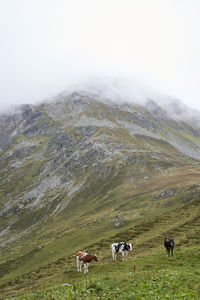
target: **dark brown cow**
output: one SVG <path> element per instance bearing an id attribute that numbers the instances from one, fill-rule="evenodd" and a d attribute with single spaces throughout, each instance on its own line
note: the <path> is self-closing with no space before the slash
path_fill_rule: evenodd
<path id="1" fill-rule="evenodd" d="M 168 257 L 170 257 L 170 252 L 172 257 L 173 257 L 173 251 L 175 243 L 174 244 L 174 239 L 170 237 L 165 237 L 164 240 L 164 245 L 166 249 Z"/>
<path id="2" fill-rule="evenodd" d="M 86 274 L 88 272 L 88 268 L 91 261 L 93 260 L 97 262 L 98 262 L 98 259 L 96 254 L 91 254 L 79 251 L 76 255 L 77 259 L 77 269 L 78 273 L 80 271 L 81 273 L 81 268 L 83 263 L 84 265 L 84 273 Z"/>

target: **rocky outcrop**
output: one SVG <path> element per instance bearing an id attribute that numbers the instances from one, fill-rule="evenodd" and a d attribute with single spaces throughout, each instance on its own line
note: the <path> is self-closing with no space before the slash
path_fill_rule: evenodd
<path id="1" fill-rule="evenodd" d="M 102 186 L 106 186 L 104 191 L 111 190 L 113 186 L 126 179 L 138 183 L 146 181 L 153 176 L 163 176 L 168 168 L 180 166 L 193 159 L 200 160 L 200 128 L 182 121 L 171 120 L 166 112 L 152 100 L 149 100 L 146 107 L 129 104 L 115 104 L 102 102 L 85 93 L 74 93 L 70 95 L 63 95 L 51 101 L 36 106 L 28 105 L 22 107 L 17 113 L 10 115 L 4 115 L 0 117 L 0 174 L 1 178 L 0 189 L 1 198 L 0 207 L 0 214 L 3 221 L 0 222 L 0 235 L 4 242 L 18 238 L 24 233 L 28 233 L 38 224 L 49 217 L 61 214 L 71 208 L 76 201 L 84 201 L 91 193 L 99 193 L 99 199 L 103 199 Z M 175 191 L 171 188 L 162 192 L 158 197 L 168 197 L 174 195 Z M 117 219 L 113 226 L 117 228 L 122 226 L 122 220 Z M 22 223 L 26 225 L 23 230 Z"/>

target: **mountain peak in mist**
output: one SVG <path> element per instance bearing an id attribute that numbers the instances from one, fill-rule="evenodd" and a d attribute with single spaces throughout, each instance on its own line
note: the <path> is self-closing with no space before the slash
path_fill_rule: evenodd
<path id="1" fill-rule="evenodd" d="M 166 117 L 166 113 L 171 119 L 182 119 L 191 120 L 199 124 L 200 112 L 189 107 L 184 104 L 177 98 L 159 93 L 146 86 L 142 85 L 135 80 L 131 80 L 127 78 L 107 76 L 103 77 L 96 77 L 88 78 L 71 86 L 56 96 L 36 104 L 37 107 L 41 103 L 45 103 L 59 101 L 68 101 L 84 100 L 91 101 L 89 100 L 97 101 L 114 106 L 118 106 L 125 109 L 125 105 L 129 110 L 130 108 L 129 104 L 144 106 L 152 113 L 157 114 L 161 117 Z M 28 112 L 29 109 L 33 109 L 34 105 L 30 104 L 24 104 L 22 105 L 14 106 L 7 110 L 5 114 L 10 113 L 8 114 Z"/>

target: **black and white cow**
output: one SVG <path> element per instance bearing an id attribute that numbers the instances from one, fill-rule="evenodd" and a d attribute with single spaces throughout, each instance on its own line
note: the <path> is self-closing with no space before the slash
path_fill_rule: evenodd
<path id="1" fill-rule="evenodd" d="M 122 242 L 118 243 L 114 243 L 111 245 L 112 253 L 112 257 L 113 261 L 116 261 L 117 255 L 117 253 L 121 253 L 122 255 L 123 262 L 125 259 L 126 261 L 129 251 L 133 250 L 132 249 L 132 244 L 128 244 L 125 242 Z"/>
<path id="2" fill-rule="evenodd" d="M 169 237 L 165 237 L 164 240 L 164 245 L 166 249 L 168 257 L 170 256 L 170 252 L 172 257 L 173 257 L 173 251 L 175 243 L 173 238 Z"/>

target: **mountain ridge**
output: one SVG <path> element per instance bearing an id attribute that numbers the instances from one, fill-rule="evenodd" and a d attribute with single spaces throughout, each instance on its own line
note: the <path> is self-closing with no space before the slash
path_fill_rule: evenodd
<path id="1" fill-rule="evenodd" d="M 169 118 L 168 113 L 153 100 L 148 100 L 147 106 L 126 103 L 113 106 L 79 93 L 70 95 L 52 100 L 35 106 L 31 105 L 23 106 L 19 114 L 0 117 L 1 134 L 0 191 L 0 237 L 2 258 L 0 264 L 8 260 L 7 250 L 12 253 L 12 257 L 18 261 L 19 248 L 23 255 L 34 252 L 34 257 L 25 263 L 18 263 L 17 272 L 24 275 L 26 264 L 26 270 L 34 270 L 41 263 L 45 265 L 63 256 L 65 252 L 63 245 L 70 242 L 74 252 L 78 246 L 87 247 L 89 237 L 94 243 L 101 243 L 105 232 L 109 241 L 114 235 L 152 218 L 188 205 L 198 202 L 199 192 L 200 150 L 200 127 L 195 123 Z M 16 275 L 11 270 L 3 277 L 4 281 Z M 88 239 L 84 241 L 81 232 L 87 228 Z M 36 256 L 38 263 L 34 264 Z M 44 262 L 40 259 L 45 256 Z M 67 252 L 71 256 L 71 250 Z"/>

